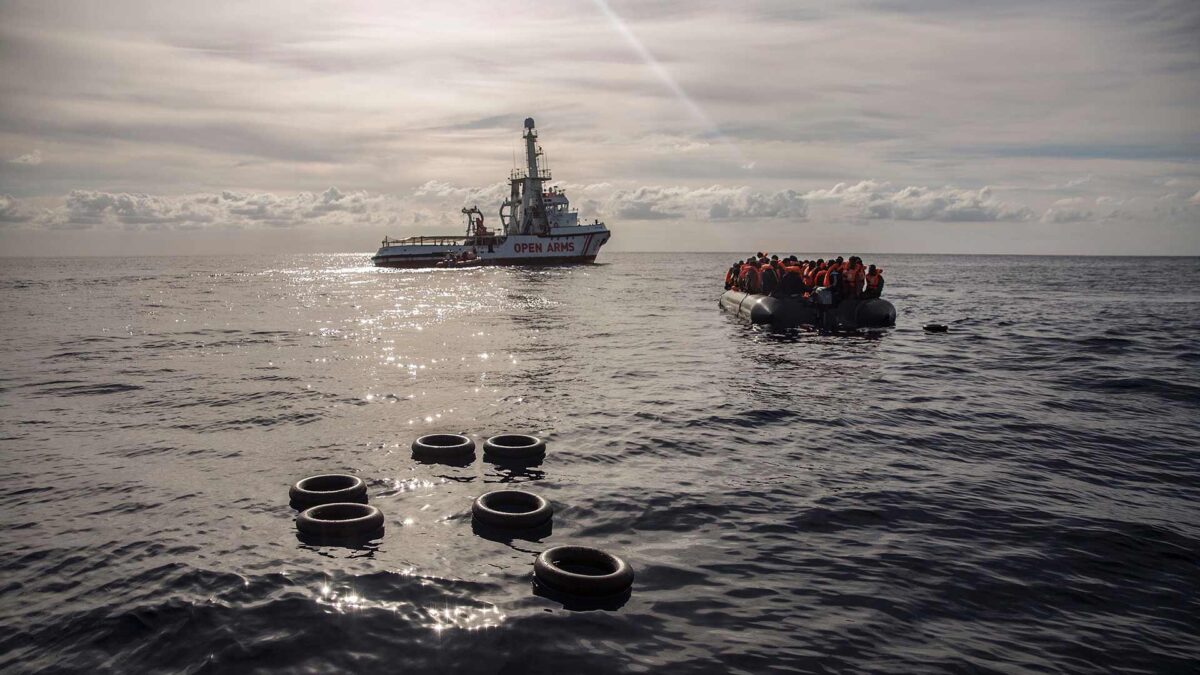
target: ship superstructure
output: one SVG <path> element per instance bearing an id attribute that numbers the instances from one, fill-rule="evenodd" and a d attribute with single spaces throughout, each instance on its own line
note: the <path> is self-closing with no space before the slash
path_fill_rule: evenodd
<path id="1" fill-rule="evenodd" d="M 553 264 L 594 262 L 599 250 L 612 236 L 605 224 L 597 220 L 590 224 L 580 224 L 578 215 L 561 189 L 546 186 L 552 179 L 542 160 L 543 155 L 533 117 L 524 120 L 525 166 L 510 173 L 511 194 L 501 205 L 498 213 L 502 228 L 499 232 L 485 228 L 483 213 L 476 207 L 461 209 L 467 221 L 464 236 L 420 236 L 397 240 L 387 238 L 372 260 L 377 266 L 396 267 L 429 267 L 436 266 Z"/>

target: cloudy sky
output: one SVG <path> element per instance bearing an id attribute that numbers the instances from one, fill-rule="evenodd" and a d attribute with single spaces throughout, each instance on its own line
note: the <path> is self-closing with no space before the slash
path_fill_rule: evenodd
<path id="1" fill-rule="evenodd" d="M 1200 254 L 1200 2 L 1022 0 L 830 1 L 581 0 L 574 2 L 187 2 L 39 2 L 0 2 L 0 255 L 373 250 L 383 236 L 457 232 L 464 203 L 495 213 L 519 143 L 522 118 L 536 117 L 551 169 L 585 219 L 600 217 L 616 232 L 610 250 L 649 250 Z"/>

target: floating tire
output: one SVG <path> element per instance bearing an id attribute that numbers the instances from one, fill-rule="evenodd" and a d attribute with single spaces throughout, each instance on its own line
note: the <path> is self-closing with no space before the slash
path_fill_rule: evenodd
<path id="1" fill-rule="evenodd" d="M 519 490 L 500 490 L 487 493 L 477 498 L 471 508 L 474 520 L 485 525 L 504 528 L 519 529 L 533 528 L 546 524 L 552 518 L 553 508 L 547 500 L 535 494 Z"/>
<path id="2" fill-rule="evenodd" d="M 378 508 L 366 504 L 356 503 L 330 503 L 312 507 L 304 511 L 297 517 L 296 524 L 299 531 L 308 536 L 324 539 L 348 539 L 359 538 L 379 532 L 384 526 L 384 516 Z"/>
<path id="3" fill-rule="evenodd" d="M 536 580 L 550 589 L 566 594 L 580 596 L 612 596 L 626 592 L 631 588 L 634 578 L 634 573 L 630 565 L 620 558 L 596 548 L 580 546 L 561 546 L 548 549 L 537 557 L 534 566 Z"/>
<path id="4" fill-rule="evenodd" d="M 352 502 L 367 503 L 367 489 L 365 483 L 360 477 L 346 474 L 324 474 L 305 478 L 295 483 L 289 491 L 290 502 L 294 507 L 304 509 L 318 505 L 332 503 L 347 503 Z"/>
<path id="5" fill-rule="evenodd" d="M 456 434 L 430 434 L 416 439 L 411 445 L 413 457 L 436 460 L 443 459 L 460 459 L 472 455 L 475 451 L 476 446 L 475 441 L 464 435 Z"/>
<path id="6" fill-rule="evenodd" d="M 546 450 L 546 444 L 543 440 L 533 436 L 522 434 L 501 434 L 487 439 L 484 444 L 484 450 L 485 454 L 504 459 L 531 459 L 543 456 Z"/>
<path id="7" fill-rule="evenodd" d="M 926 332 L 937 333 L 943 333 L 948 331 L 948 326 L 943 324 L 931 323 L 929 324 L 925 324 L 923 327 Z"/>

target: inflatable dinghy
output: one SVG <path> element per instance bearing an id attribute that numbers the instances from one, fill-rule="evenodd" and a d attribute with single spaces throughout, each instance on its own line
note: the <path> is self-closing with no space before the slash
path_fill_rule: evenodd
<path id="1" fill-rule="evenodd" d="M 722 295 L 719 302 L 720 307 L 753 324 L 765 324 L 780 328 L 785 328 L 807 325 L 830 331 L 850 331 L 860 329 L 873 329 L 894 327 L 896 318 L 896 310 L 892 303 L 882 298 L 848 298 L 836 305 L 823 305 L 805 298 L 793 297 L 776 297 L 758 294 L 749 294 L 730 289 Z"/>

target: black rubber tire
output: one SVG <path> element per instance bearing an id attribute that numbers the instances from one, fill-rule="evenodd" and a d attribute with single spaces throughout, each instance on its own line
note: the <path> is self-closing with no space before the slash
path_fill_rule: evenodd
<path id="1" fill-rule="evenodd" d="M 305 478 L 297 482 L 290 488 L 289 495 L 292 506 L 303 509 L 318 505 L 332 503 L 347 503 L 351 502 L 366 503 L 368 499 L 365 482 L 359 477 L 347 474 L 324 474 Z"/>
<path id="2" fill-rule="evenodd" d="M 474 454 L 476 447 L 475 441 L 464 435 L 456 434 L 431 434 L 420 437 L 413 441 L 411 448 L 414 457 L 429 459 L 456 459 Z"/>
<path id="3" fill-rule="evenodd" d="M 378 508 L 370 505 L 358 503 L 332 503 L 312 507 L 302 512 L 296 519 L 297 528 L 302 533 L 313 537 L 337 539 L 353 538 L 376 533 L 384 527 L 384 516 Z"/>
<path id="4" fill-rule="evenodd" d="M 487 439 L 484 444 L 484 450 L 485 454 L 507 459 L 530 459 L 543 456 L 546 451 L 546 444 L 543 440 L 533 436 L 522 434 L 500 434 Z"/>
<path id="5" fill-rule="evenodd" d="M 630 589 L 634 580 L 633 568 L 622 559 L 599 549 L 581 546 L 559 546 L 548 549 L 538 556 L 534 565 L 535 576 L 538 581 L 553 590 L 572 595 L 591 596 L 609 596 L 622 593 Z"/>
<path id="6" fill-rule="evenodd" d="M 486 525 L 514 529 L 522 529 L 538 527 L 550 521 L 553 515 L 553 508 L 547 500 L 535 494 L 519 490 L 500 490 L 487 493 L 477 498 L 472 507 L 473 520 Z"/>

